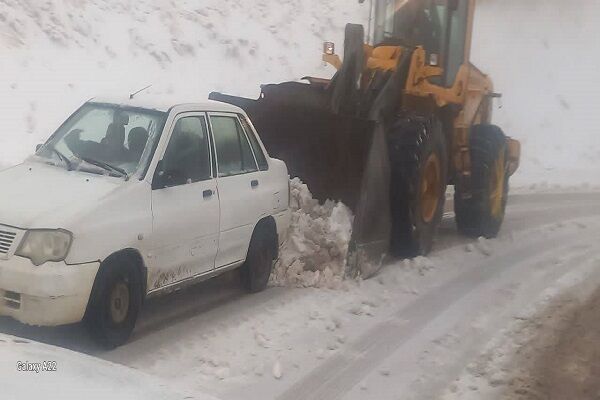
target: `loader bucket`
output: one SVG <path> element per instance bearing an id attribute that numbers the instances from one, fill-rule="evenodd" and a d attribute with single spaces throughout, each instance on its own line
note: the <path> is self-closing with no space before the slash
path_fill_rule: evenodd
<path id="1" fill-rule="evenodd" d="M 291 177 L 299 177 L 308 187 L 315 198 L 322 202 L 328 199 L 342 202 L 352 210 L 355 216 L 347 264 L 347 275 L 367 277 L 377 271 L 389 247 L 390 231 L 389 157 L 383 128 L 375 122 L 333 114 L 319 96 L 312 96 L 310 85 L 296 84 L 289 93 L 284 85 L 272 85 L 268 96 L 263 95 L 257 100 L 236 97 L 215 93 L 210 94 L 211 99 L 236 105 L 245 110 L 255 126 L 270 156 L 281 159 L 286 162 Z"/>

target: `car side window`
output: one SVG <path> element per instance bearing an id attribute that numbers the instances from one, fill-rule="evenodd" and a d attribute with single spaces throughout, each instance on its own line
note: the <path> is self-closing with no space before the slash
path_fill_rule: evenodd
<path id="1" fill-rule="evenodd" d="M 202 116 L 181 117 L 176 123 L 162 161 L 162 169 L 166 185 L 169 186 L 175 186 L 211 179 L 210 145 L 206 119 Z"/>
<path id="2" fill-rule="evenodd" d="M 250 146 L 237 117 L 221 116 L 210 116 L 217 156 L 218 176 L 222 177 L 258 171 L 258 168 Z"/>
<path id="3" fill-rule="evenodd" d="M 244 129 L 250 141 L 258 166 L 261 171 L 265 171 L 268 170 L 268 163 L 264 153 L 249 122 L 243 115 L 238 115 L 241 121 Z"/>

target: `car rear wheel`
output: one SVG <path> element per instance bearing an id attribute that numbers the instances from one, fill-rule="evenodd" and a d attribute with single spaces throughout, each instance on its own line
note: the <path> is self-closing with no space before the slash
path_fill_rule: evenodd
<path id="1" fill-rule="evenodd" d="M 103 265 L 97 276 L 84 320 L 85 324 L 93 338 L 105 348 L 115 348 L 125 343 L 130 337 L 135 325 L 142 303 L 142 287 L 140 275 L 135 265 L 123 257 L 116 257 Z"/>

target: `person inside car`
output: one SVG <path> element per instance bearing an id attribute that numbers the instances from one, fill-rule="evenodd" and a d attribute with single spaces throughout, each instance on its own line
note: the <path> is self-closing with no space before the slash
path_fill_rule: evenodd
<path id="1" fill-rule="evenodd" d="M 137 163 L 140 161 L 142 155 L 147 143 L 149 136 L 148 132 L 145 128 L 141 127 L 136 127 L 131 129 L 128 135 L 128 139 L 129 157 L 130 161 Z"/>

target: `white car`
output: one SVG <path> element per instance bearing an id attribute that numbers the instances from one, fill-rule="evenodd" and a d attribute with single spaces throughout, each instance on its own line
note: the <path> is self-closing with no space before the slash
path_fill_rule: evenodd
<path id="1" fill-rule="evenodd" d="M 288 171 L 284 162 L 269 157 L 247 115 L 238 107 L 218 102 L 195 104 L 171 104 L 129 99 L 121 102 L 94 100 L 84 103 L 25 163 L 0 171 L 0 313 L 30 325 L 53 326 L 84 321 L 95 338 L 108 347 L 117 346 L 127 341 L 134 327 L 138 313 L 146 297 L 171 291 L 185 284 L 207 279 L 240 266 L 243 285 L 251 292 L 263 290 L 267 285 L 274 260 L 290 223 Z"/>

